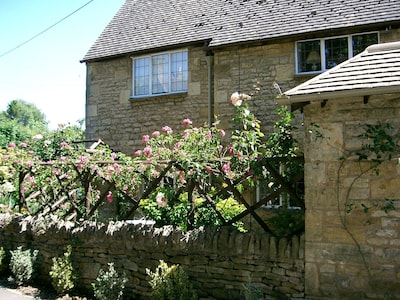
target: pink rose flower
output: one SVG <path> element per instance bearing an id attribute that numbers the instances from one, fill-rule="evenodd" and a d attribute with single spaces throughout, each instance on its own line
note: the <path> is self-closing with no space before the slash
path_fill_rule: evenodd
<path id="1" fill-rule="evenodd" d="M 160 131 L 155 131 L 152 133 L 152 137 L 155 138 L 159 136 L 160 135 Z"/>
<path id="2" fill-rule="evenodd" d="M 183 120 L 182 125 L 184 127 L 188 127 L 186 126 L 192 125 L 192 121 L 189 119 L 187 118 Z"/>
<path id="3" fill-rule="evenodd" d="M 144 148 L 143 152 L 146 157 L 150 157 L 152 152 L 152 151 L 151 147 L 148 147 L 148 146 Z"/>
<path id="4" fill-rule="evenodd" d="M 170 134 L 174 131 L 168 126 L 163 126 L 162 129 L 162 131 L 168 134 Z"/>
<path id="5" fill-rule="evenodd" d="M 226 162 L 222 167 L 222 171 L 226 174 L 227 174 L 231 171 L 230 162 Z"/>
<path id="6" fill-rule="evenodd" d="M 149 139 L 149 135 L 143 135 L 142 137 L 142 141 L 145 145 L 147 143 Z"/>
<path id="7" fill-rule="evenodd" d="M 220 136 L 223 137 L 227 134 L 226 133 L 223 129 L 220 129 Z"/>
<path id="8" fill-rule="evenodd" d="M 141 156 L 142 154 L 142 150 L 137 150 L 134 152 L 134 156 Z"/>
<path id="9" fill-rule="evenodd" d="M 112 203 L 113 199 L 113 195 L 111 191 L 109 191 L 106 197 L 107 201 L 110 203 Z"/>
<path id="10" fill-rule="evenodd" d="M 20 145 L 21 148 L 26 148 L 27 146 L 27 144 L 23 142 L 21 142 Z"/>
<path id="11" fill-rule="evenodd" d="M 8 145 L 9 150 L 10 149 L 12 149 L 16 148 L 16 144 L 14 142 L 10 142 Z"/>

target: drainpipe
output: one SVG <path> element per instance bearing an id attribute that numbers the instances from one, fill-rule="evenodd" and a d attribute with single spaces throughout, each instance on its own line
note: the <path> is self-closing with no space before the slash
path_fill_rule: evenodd
<path id="1" fill-rule="evenodd" d="M 208 125 L 210 128 L 213 124 L 215 120 L 214 119 L 214 53 L 209 49 L 207 49 L 206 54 L 206 58 L 208 70 Z"/>

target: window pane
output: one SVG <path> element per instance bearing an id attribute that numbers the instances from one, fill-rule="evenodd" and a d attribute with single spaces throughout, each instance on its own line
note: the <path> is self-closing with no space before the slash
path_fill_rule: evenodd
<path id="1" fill-rule="evenodd" d="M 315 40 L 313 41 L 299 42 L 297 45 L 298 70 L 299 73 L 304 72 L 321 71 L 320 46 L 320 40 Z"/>
<path id="2" fill-rule="evenodd" d="M 331 68 L 343 62 L 349 58 L 348 51 L 348 40 L 347 36 L 342 38 L 330 39 L 325 41 L 325 49 L 326 69 L 327 69 Z"/>
<path id="3" fill-rule="evenodd" d="M 171 92 L 183 91 L 187 90 L 188 76 L 188 56 L 186 51 L 182 52 L 174 53 L 171 54 Z"/>
<path id="4" fill-rule="evenodd" d="M 144 95 L 148 95 L 149 93 L 149 82 L 150 76 L 149 78 L 150 72 L 149 74 L 150 68 L 150 59 L 148 58 L 142 58 L 140 59 L 135 59 L 134 62 L 134 74 L 135 78 L 134 87 L 134 94 L 135 96 Z"/>
<path id="5" fill-rule="evenodd" d="M 152 57 L 152 94 L 168 93 L 169 91 L 169 81 L 168 77 L 169 61 L 168 59 L 169 55 L 167 54 L 160 54 L 162 55 L 157 55 Z"/>
<path id="6" fill-rule="evenodd" d="M 357 35 L 353 36 L 352 39 L 353 54 L 354 56 L 360 53 L 365 50 L 368 46 L 379 43 L 378 42 L 378 34 L 376 33 L 370 33 L 372 34 Z"/>

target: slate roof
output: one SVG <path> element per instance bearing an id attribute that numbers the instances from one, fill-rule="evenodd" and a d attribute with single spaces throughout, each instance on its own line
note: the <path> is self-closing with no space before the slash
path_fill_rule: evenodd
<path id="1" fill-rule="evenodd" d="M 365 96 L 384 93 L 400 92 L 400 41 L 390 43 L 378 44 L 370 46 L 363 52 L 356 56 L 317 76 L 294 88 L 284 93 L 287 99 L 283 98 L 277 102 L 286 103 L 290 103 L 303 102 L 313 100 L 326 100 L 332 98 L 338 98 L 344 96 Z"/>
<path id="2" fill-rule="evenodd" d="M 210 41 L 209 47 L 277 38 L 319 31 L 381 23 L 400 22 L 400 0 L 395 0 L 127 0 L 84 57 L 83 61 L 105 58 L 146 50 L 154 49 L 205 41 Z"/>

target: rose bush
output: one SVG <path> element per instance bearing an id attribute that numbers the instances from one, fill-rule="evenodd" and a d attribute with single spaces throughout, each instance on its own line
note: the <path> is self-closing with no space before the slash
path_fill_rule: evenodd
<path id="1" fill-rule="evenodd" d="M 292 156 L 296 154 L 295 142 L 292 137 L 291 114 L 284 109 L 280 110 L 281 119 L 277 124 L 273 133 L 265 137 L 261 129 L 260 122 L 249 109 L 250 95 L 235 93 L 230 97 L 236 113 L 234 119 L 235 127 L 228 138 L 224 129 L 220 128 L 218 122 L 209 127 L 196 127 L 189 118 L 182 119 L 182 128 L 172 128 L 166 125 L 157 130 L 142 137 L 143 148 L 135 151 L 133 157 L 114 152 L 104 144 L 98 143 L 96 148 L 86 149 L 85 144 L 73 142 L 83 137 L 67 126 L 57 131 L 44 136 L 38 135 L 31 140 L 17 145 L 12 143 L 0 154 L 0 202 L 2 211 L 16 210 L 32 214 L 43 213 L 53 213 L 77 220 L 95 218 L 98 207 L 117 202 L 119 211 L 115 219 L 135 217 L 135 212 L 139 209 L 144 217 L 156 221 L 157 225 L 175 225 L 185 230 L 205 225 L 222 225 L 228 223 L 247 208 L 247 204 L 241 195 L 244 189 L 254 185 L 260 180 L 272 181 L 270 172 L 261 162 L 267 158 L 277 156 Z M 236 219 L 232 221 L 242 230 L 243 223 Z M 270 185 L 271 190 L 279 188 L 279 184 L 274 183 Z M 290 175 L 291 166 L 286 173 Z"/>

